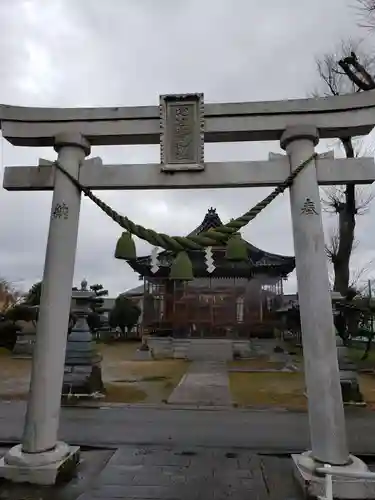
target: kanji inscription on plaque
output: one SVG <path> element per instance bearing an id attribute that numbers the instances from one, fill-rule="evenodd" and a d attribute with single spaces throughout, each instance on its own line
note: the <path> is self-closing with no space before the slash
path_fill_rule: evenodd
<path id="1" fill-rule="evenodd" d="M 187 94 L 185 95 L 177 95 L 161 96 L 160 101 L 161 137 L 161 161 L 163 170 L 179 170 L 202 169 L 204 160 L 203 156 L 204 144 L 204 123 L 203 94 Z"/>
<path id="2" fill-rule="evenodd" d="M 63 219 L 67 220 L 69 216 L 69 210 L 68 205 L 64 202 L 60 202 L 62 203 L 56 203 L 52 212 L 52 219 Z"/>
<path id="3" fill-rule="evenodd" d="M 318 213 L 315 207 L 315 203 L 310 198 L 306 198 L 306 199 L 301 210 L 301 213 L 305 215 L 318 215 Z"/>

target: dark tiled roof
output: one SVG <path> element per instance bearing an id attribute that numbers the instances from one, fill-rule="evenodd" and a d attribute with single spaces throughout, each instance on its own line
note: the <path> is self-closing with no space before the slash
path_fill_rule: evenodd
<path id="1" fill-rule="evenodd" d="M 190 236 L 194 235 L 198 235 L 201 233 L 220 226 L 223 225 L 223 224 L 219 216 L 216 211 L 216 209 L 211 207 L 212 208 L 209 208 L 201 224 L 188 235 Z"/>
<path id="2" fill-rule="evenodd" d="M 264 265 L 276 265 L 291 259 L 294 261 L 294 257 L 284 256 L 267 252 L 264 251 L 247 242 L 248 249 L 249 263 L 260 266 L 263 262 Z M 202 222 L 196 229 L 192 231 L 189 235 L 198 235 L 210 229 L 214 229 L 224 224 L 217 213 L 215 208 L 211 207 L 208 210 Z"/>
<path id="3" fill-rule="evenodd" d="M 144 292 L 144 286 L 143 284 L 133 288 L 126 291 L 125 291 L 123 295 L 128 296 L 142 295 Z"/>

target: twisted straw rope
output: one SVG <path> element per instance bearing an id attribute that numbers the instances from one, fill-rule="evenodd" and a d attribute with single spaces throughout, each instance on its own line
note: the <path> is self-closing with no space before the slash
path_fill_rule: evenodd
<path id="1" fill-rule="evenodd" d="M 283 193 L 287 188 L 291 186 L 295 178 L 318 154 L 315 153 L 303 162 L 278 186 L 266 197 L 247 212 L 236 219 L 232 220 L 226 224 L 202 233 L 198 235 L 184 236 L 172 236 L 149 229 L 135 223 L 125 216 L 122 216 L 103 201 L 94 195 L 90 189 L 82 185 L 79 181 L 63 168 L 61 164 L 57 161 L 54 163 L 59 171 L 69 178 L 72 183 L 89 198 L 105 213 L 115 222 L 130 233 L 146 241 L 152 245 L 176 252 L 187 250 L 200 250 L 204 247 L 211 246 L 215 246 L 226 243 L 230 236 L 237 232 L 251 221 L 271 203 L 278 195 Z"/>

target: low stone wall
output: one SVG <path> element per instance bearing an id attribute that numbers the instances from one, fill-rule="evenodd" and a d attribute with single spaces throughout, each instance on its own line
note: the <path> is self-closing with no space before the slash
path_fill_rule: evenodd
<path id="1" fill-rule="evenodd" d="M 273 339 L 256 339 L 248 340 L 226 339 L 196 339 L 194 338 L 180 339 L 169 337 L 161 337 L 147 336 L 146 339 L 152 355 L 153 359 L 163 359 L 167 358 L 174 359 L 201 360 L 219 360 L 228 361 L 234 359 L 243 359 L 265 355 L 270 355 L 273 351 L 278 342 Z"/>

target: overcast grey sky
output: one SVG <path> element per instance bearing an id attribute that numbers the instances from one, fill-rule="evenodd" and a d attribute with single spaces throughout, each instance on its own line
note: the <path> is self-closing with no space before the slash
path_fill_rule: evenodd
<path id="1" fill-rule="evenodd" d="M 346 0 L 75 0 L 0 0 L 0 103 L 29 106 L 98 106 L 157 105 L 159 94 L 193 92 L 204 92 L 206 102 L 272 100 L 305 97 L 316 85 L 315 57 L 336 47 L 340 39 L 357 36 L 355 12 Z M 199 224 L 210 205 L 216 207 L 223 220 L 240 215 L 268 193 L 269 189 L 242 189 L 238 190 L 116 192 L 98 192 L 100 196 L 121 212 L 141 224 L 172 234 L 186 234 Z M 26 289 L 42 276 L 51 200 L 51 193 L 8 192 L 0 190 L 0 241 L 1 275 Z M 114 295 L 139 283 L 137 275 L 123 262 L 113 259 L 114 246 L 121 230 L 85 198 L 82 206 L 75 274 L 76 283 L 86 276 L 88 282 L 100 282 Z M 244 236 L 255 245 L 270 252 L 293 255 L 293 247 L 288 194 L 276 201 L 243 232 Z M 278 143 L 207 145 L 205 152 L 206 161 L 266 159 L 269 151 L 279 152 Z M 158 147 L 93 147 L 92 156 L 100 155 L 107 163 L 142 163 L 159 160 Z M 39 157 L 55 159 L 53 149 L 16 148 L 2 140 L 1 173 L 5 165 L 36 165 Z M 354 258 L 354 267 L 369 262 L 374 250 L 373 225 L 368 215 L 358 221 L 357 238 L 362 242 Z M 139 255 L 151 250 L 148 245 L 137 242 Z M 287 291 L 295 291 L 295 280 L 292 276 L 287 286 Z"/>

